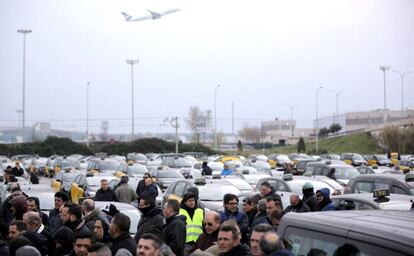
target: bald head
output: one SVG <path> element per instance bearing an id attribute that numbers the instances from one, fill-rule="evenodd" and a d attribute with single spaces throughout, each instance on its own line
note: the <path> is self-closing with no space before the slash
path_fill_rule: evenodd
<path id="1" fill-rule="evenodd" d="M 261 238 L 259 243 L 260 247 L 260 249 L 263 253 L 265 255 L 269 255 L 273 252 L 277 252 L 279 250 L 283 249 L 283 245 L 281 240 L 279 236 L 273 231 L 268 231 L 270 232 L 265 233 L 265 235 Z"/>
<path id="2" fill-rule="evenodd" d="M 205 215 L 204 222 L 204 226 L 208 235 L 219 229 L 221 223 L 220 222 L 220 217 L 218 213 L 214 211 L 208 211 Z"/>
<path id="3" fill-rule="evenodd" d="M 95 210 L 95 202 L 91 199 L 85 199 L 82 204 L 82 207 L 85 213 L 91 212 L 91 211 Z"/>
<path id="4" fill-rule="evenodd" d="M 30 212 L 26 212 L 23 216 L 23 220 L 25 223 L 27 227 L 27 229 L 32 230 L 37 230 L 41 225 L 42 224 L 41 219 L 38 212 L 28 211 Z"/>
<path id="5" fill-rule="evenodd" d="M 290 195 L 290 201 L 291 205 L 297 205 L 300 201 L 300 196 L 298 194 L 294 193 Z"/>

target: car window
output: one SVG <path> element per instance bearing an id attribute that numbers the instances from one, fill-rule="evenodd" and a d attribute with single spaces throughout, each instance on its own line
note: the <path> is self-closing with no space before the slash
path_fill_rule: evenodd
<path id="1" fill-rule="evenodd" d="M 389 255 L 398 256 L 407 255 L 398 252 L 393 248 L 388 249 L 383 247 L 376 244 L 371 244 L 354 240 L 348 239 L 347 242 L 346 254 L 342 254 L 344 255 L 355 255 L 362 256 L 383 255 Z M 351 254 L 351 252 L 348 253 L 349 249 L 347 248 L 352 248 L 356 249 L 356 247 L 359 251 L 359 253 L 353 254 Z"/>
<path id="2" fill-rule="evenodd" d="M 365 202 L 356 200 L 344 199 L 342 199 L 338 201 L 340 202 L 335 202 L 336 208 L 338 210 L 375 210 L 376 208 L 369 204 Z"/>
<path id="3" fill-rule="evenodd" d="M 290 191 L 286 183 L 282 181 L 278 181 L 277 183 L 277 187 L 274 187 L 276 191 L 283 191 L 288 192 Z"/>
<path id="4" fill-rule="evenodd" d="M 313 174 L 313 172 L 315 168 L 314 166 L 306 166 L 305 171 L 305 173 L 308 173 Z"/>
<path id="5" fill-rule="evenodd" d="M 406 195 L 407 193 L 403 188 L 396 186 L 392 186 L 392 188 L 391 192 L 397 194 L 401 194 Z"/>
<path id="6" fill-rule="evenodd" d="M 353 193 L 371 193 L 373 190 L 374 183 L 373 182 L 369 182 L 359 181 L 355 183 L 354 188 L 352 192 Z"/>
<path id="7" fill-rule="evenodd" d="M 344 238 L 333 235 L 330 235 L 314 231 L 306 230 L 301 229 L 293 227 L 288 227 L 284 235 L 283 235 L 286 246 L 294 255 L 334 255 L 338 248 L 344 244 L 345 240 Z"/>
<path id="8" fill-rule="evenodd" d="M 186 182 L 178 182 L 175 187 L 172 194 L 176 195 L 180 197 L 183 197 L 186 190 L 187 184 Z"/>
<path id="9" fill-rule="evenodd" d="M 319 166 L 316 166 L 313 172 L 314 175 L 325 175 L 323 173 L 323 169 Z"/>

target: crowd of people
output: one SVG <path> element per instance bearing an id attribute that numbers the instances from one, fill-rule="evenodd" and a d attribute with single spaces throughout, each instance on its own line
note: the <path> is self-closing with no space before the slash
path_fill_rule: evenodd
<path id="1" fill-rule="evenodd" d="M 329 189 L 325 188 L 315 192 L 311 183 L 303 184 L 303 198 L 293 193 L 290 198 L 290 205 L 284 208 L 280 195 L 276 193 L 268 182 L 262 183 L 258 194 L 243 199 L 243 210 L 239 210 L 239 198 L 233 194 L 225 194 L 223 200 L 223 210 L 219 212 L 207 210 L 199 200 L 197 187 L 193 187 L 186 192 L 181 202 L 169 198 L 162 207 L 156 204 L 157 189 L 150 174 L 146 173 L 135 190 L 129 186 L 127 177 L 122 178 L 116 190 L 111 190 L 106 179 L 101 179 L 101 187 L 93 198 L 86 199 L 78 204 L 71 202 L 67 193 L 60 191 L 54 194 L 54 208 L 47 214 L 41 212 L 39 198 L 27 195 L 21 191 L 19 183 L 10 182 L 11 195 L 6 198 L 0 207 L 0 256 L 5 255 L 74 255 L 78 256 L 95 255 L 103 256 L 118 255 L 141 255 L 145 256 L 160 255 L 174 255 L 178 256 L 195 255 L 252 255 L 256 256 L 273 255 L 292 255 L 284 246 L 276 233 L 281 219 L 286 212 L 302 212 L 331 210 L 335 208 L 329 197 Z M 138 201 L 138 208 L 142 214 L 135 236 L 130 236 L 131 218 L 119 211 L 114 204 L 109 203 L 102 210 L 95 208 L 95 201 L 124 202 L 129 203 Z M 11 175 L 21 176 L 17 169 Z"/>

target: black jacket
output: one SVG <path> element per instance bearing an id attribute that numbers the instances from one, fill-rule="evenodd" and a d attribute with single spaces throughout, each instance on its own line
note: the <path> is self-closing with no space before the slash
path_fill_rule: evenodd
<path id="1" fill-rule="evenodd" d="M 310 212 L 310 210 L 308 206 L 301 201 L 300 200 L 298 204 L 294 206 L 295 205 L 290 205 L 284 210 L 284 214 L 290 212 L 295 212 L 299 213 L 306 212 Z"/>
<path id="2" fill-rule="evenodd" d="M 166 224 L 163 230 L 164 237 L 164 241 L 171 249 L 176 256 L 185 256 L 184 252 L 186 237 L 186 218 L 183 216 L 178 214 L 166 219 Z"/>
<path id="3" fill-rule="evenodd" d="M 12 174 L 17 177 L 18 176 L 22 176 L 24 173 L 23 169 L 21 167 L 17 168 L 18 167 L 13 167 L 11 171 Z"/>
<path id="4" fill-rule="evenodd" d="M 111 247 L 112 255 L 115 255 L 118 250 L 122 248 L 126 249 L 131 252 L 132 256 L 136 254 L 136 250 L 137 244 L 134 240 L 130 235 L 129 233 L 126 233 L 114 239 Z"/>
<path id="5" fill-rule="evenodd" d="M 305 204 L 309 207 L 311 212 L 317 211 L 317 200 L 315 194 L 313 190 L 313 188 L 309 189 L 305 189 L 301 191 L 303 191 L 303 196 L 302 200 L 304 204 Z"/>
<path id="6" fill-rule="evenodd" d="M 63 224 L 62 220 L 60 218 L 59 213 L 59 209 L 53 209 L 49 211 L 48 228 L 51 233 L 54 234 Z"/>
<path id="7" fill-rule="evenodd" d="M 134 238 L 137 244 L 142 235 L 145 233 L 150 233 L 156 236 L 161 240 L 163 239 L 163 235 L 162 234 L 164 225 L 165 225 L 163 214 L 161 208 L 154 205 L 155 206 L 151 206 L 147 208 L 149 209 L 142 208 L 144 209 L 140 209 L 143 214 L 138 225 L 137 232 Z"/>
<path id="8" fill-rule="evenodd" d="M 95 201 L 113 201 L 118 202 L 118 199 L 114 191 L 108 188 L 108 190 L 106 190 L 98 189 L 98 190 L 95 195 L 94 200 Z"/>
<path id="9" fill-rule="evenodd" d="M 207 234 L 206 232 L 203 232 L 199 237 L 195 243 L 192 247 L 190 251 L 191 252 L 195 251 L 195 250 L 199 249 L 203 251 L 207 249 L 211 246 L 217 243 L 218 237 L 219 228 L 211 234 Z"/>
<path id="10" fill-rule="evenodd" d="M 243 244 L 240 244 L 233 248 L 229 251 L 225 253 L 220 253 L 219 256 L 250 256 L 252 255 L 250 251 L 249 247 Z"/>

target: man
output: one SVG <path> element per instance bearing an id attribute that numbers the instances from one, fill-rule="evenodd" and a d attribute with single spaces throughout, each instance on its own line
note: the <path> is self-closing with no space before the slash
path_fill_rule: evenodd
<path id="1" fill-rule="evenodd" d="M 263 224 L 269 224 L 271 223 L 269 218 L 268 218 L 266 206 L 267 202 L 266 199 L 260 199 L 257 205 L 258 212 L 254 219 L 254 220 L 250 227 L 251 227 L 252 230 L 256 225 Z"/>
<path id="2" fill-rule="evenodd" d="M 335 204 L 331 201 L 330 196 L 330 190 L 327 188 L 323 188 L 317 191 L 316 192 L 316 196 L 318 204 L 317 207 L 318 207 L 318 211 L 328 211 L 335 210 Z"/>
<path id="3" fill-rule="evenodd" d="M 72 203 L 65 203 L 61 208 L 61 219 L 64 225 L 69 228 L 70 228 L 74 233 L 75 238 L 77 234 L 83 232 L 90 232 L 89 227 L 85 226 L 82 220 L 82 211 L 80 206 L 76 204 Z"/>
<path id="4" fill-rule="evenodd" d="M 22 233 L 25 231 L 26 231 L 27 227 L 25 223 L 23 221 L 19 220 L 14 220 L 16 221 L 12 221 L 9 226 L 9 239 L 13 239 L 17 237 Z"/>
<path id="5" fill-rule="evenodd" d="M 224 207 L 224 211 L 220 212 L 220 219 L 221 223 L 222 223 L 228 220 L 234 220 L 237 224 L 243 236 L 242 238 L 242 242 L 247 242 L 247 234 L 249 226 L 249 221 L 248 217 L 245 213 L 238 210 L 238 198 L 236 195 L 232 194 L 225 194 L 223 199 Z"/>
<path id="6" fill-rule="evenodd" d="M 302 200 L 304 204 L 305 204 L 309 207 L 311 212 L 317 211 L 317 200 L 314 191 L 314 187 L 312 183 L 310 182 L 306 182 L 303 186 L 302 188 L 303 196 Z"/>
<path id="7" fill-rule="evenodd" d="M 335 174 L 335 168 L 331 168 L 327 175 L 327 177 L 328 177 L 336 181 L 337 181 Z"/>
<path id="8" fill-rule="evenodd" d="M 221 173 L 221 176 L 225 176 L 229 175 L 233 173 L 233 170 L 229 169 L 229 166 L 225 164 L 224 163 L 224 168 Z"/>
<path id="9" fill-rule="evenodd" d="M 23 214 L 27 212 L 27 197 L 23 195 L 19 195 L 15 197 L 14 197 L 9 201 L 10 211 L 14 217 L 15 220 L 22 220 L 23 218 Z"/>
<path id="10" fill-rule="evenodd" d="M 281 203 L 281 201 L 274 197 L 270 197 L 266 199 L 266 212 L 269 219 L 272 213 L 275 209 L 279 209 L 279 210 L 283 211 L 283 207 Z"/>
<path id="11" fill-rule="evenodd" d="M 291 204 L 284 210 L 284 214 L 290 212 L 295 212 L 299 213 L 306 212 L 310 212 L 310 210 L 308 206 L 302 202 L 299 195 L 295 193 L 292 193 L 290 196 L 290 202 Z"/>
<path id="12" fill-rule="evenodd" d="M 152 234 L 147 234 L 142 235 L 138 243 L 136 254 L 138 256 L 159 256 L 160 254 L 161 241 L 157 237 Z"/>
<path id="13" fill-rule="evenodd" d="M 115 190 L 115 193 L 120 203 L 121 202 L 131 204 L 131 202 L 135 201 L 138 197 L 134 190 L 128 185 L 129 178 L 127 177 L 129 176 L 122 176 L 118 186 Z"/>
<path id="14" fill-rule="evenodd" d="M 220 256 L 247 256 L 251 255 L 250 251 L 248 247 L 240 243 L 241 240 L 240 231 L 237 225 L 234 221 L 225 221 L 220 228 L 218 236 L 218 244 Z"/>
<path id="15" fill-rule="evenodd" d="M 263 197 L 267 199 L 271 197 L 276 199 L 280 201 L 281 207 L 283 210 L 283 205 L 282 203 L 281 196 L 277 193 L 276 192 L 272 186 L 271 186 L 269 182 L 265 181 L 260 185 L 260 191 Z"/>
<path id="16" fill-rule="evenodd" d="M 274 208 L 270 214 L 269 219 L 269 224 L 272 225 L 273 229 L 275 232 L 277 231 L 281 220 L 283 216 L 284 215 L 282 210 L 278 208 Z"/>
<path id="17" fill-rule="evenodd" d="M 274 230 L 271 228 L 273 227 L 268 224 L 260 224 L 254 227 L 250 238 L 250 242 L 251 254 L 254 256 L 264 256 L 264 254 L 262 254 L 260 248 L 259 243 L 261 239 L 264 235 L 265 233 Z"/>
<path id="18" fill-rule="evenodd" d="M 118 202 L 118 199 L 114 191 L 109 188 L 109 184 L 107 179 L 102 179 L 101 182 L 101 188 L 97 190 L 96 195 L 95 193 L 94 201 L 113 201 Z"/>
<path id="19" fill-rule="evenodd" d="M 150 233 L 154 235 L 161 241 L 163 236 L 162 233 L 165 222 L 162 209 L 160 207 L 156 206 L 155 201 L 153 197 L 148 195 L 143 195 L 139 203 L 139 209 L 142 214 L 142 216 L 138 225 L 137 232 L 134 238 L 137 244 L 142 235 L 146 233 Z"/>
<path id="20" fill-rule="evenodd" d="M 89 247 L 88 252 L 88 256 L 112 256 L 112 253 L 110 249 L 106 244 L 100 243 L 99 242 Z"/>
<path id="21" fill-rule="evenodd" d="M 154 201 L 155 201 L 158 194 L 157 186 L 153 183 L 151 175 L 149 173 L 145 173 L 142 180 L 140 180 L 137 186 L 136 193 L 138 197 L 137 200 L 139 204 L 140 201 L 142 196 L 144 195 L 148 195 L 152 197 L 154 197 Z"/>
<path id="22" fill-rule="evenodd" d="M 208 248 L 213 245 L 217 242 L 218 234 L 221 222 L 220 221 L 220 217 L 218 213 L 214 211 L 208 211 L 205 215 L 203 224 L 204 226 L 204 231 L 199 237 L 191 249 L 190 252 L 192 252 L 198 249 L 202 251 L 206 250 Z"/>
<path id="23" fill-rule="evenodd" d="M 24 172 L 22 167 L 20 166 L 19 162 L 16 162 L 14 167 L 13 167 L 11 171 L 12 175 L 17 176 L 15 177 L 19 176 L 23 176 Z"/>
<path id="24" fill-rule="evenodd" d="M 170 198 L 164 206 L 163 213 L 166 220 L 166 224 L 163 230 L 163 240 L 171 249 L 173 253 L 177 256 L 184 256 L 184 252 L 186 236 L 186 228 L 185 217 L 178 214 L 180 209 L 180 205 L 178 201 Z"/>
<path id="25" fill-rule="evenodd" d="M 44 213 L 40 211 L 39 207 L 40 203 L 39 198 L 34 196 L 32 197 L 27 198 L 27 210 L 30 211 L 37 212 L 40 216 L 43 224 L 47 226 L 48 224 L 48 218 L 47 214 Z"/>
<path id="26" fill-rule="evenodd" d="M 100 211 L 95 209 L 95 202 L 91 199 L 85 199 L 82 203 L 82 211 L 84 216 L 85 216 L 84 220 L 85 226 L 87 226 L 90 231 L 94 230 L 95 224 L 96 221 L 101 219 Z"/>
<path id="27" fill-rule="evenodd" d="M 109 234 L 109 224 L 108 220 L 102 219 L 98 220 L 96 220 L 94 226 L 94 230 L 93 228 L 94 233 L 93 234 L 96 240 L 96 242 L 107 243 L 111 241 L 112 239 L 110 235 Z"/>
<path id="28" fill-rule="evenodd" d="M 253 197 L 248 197 L 244 199 L 243 200 L 243 210 L 246 214 L 248 216 L 249 222 L 249 226 L 251 226 L 257 213 L 258 213 L 257 206 L 258 200 L 252 196 Z"/>
<path id="29" fill-rule="evenodd" d="M 75 235 L 73 247 L 74 247 L 70 254 L 67 256 L 87 256 L 88 254 L 88 250 L 92 245 L 92 237 L 90 233 L 91 232 L 81 232 Z"/>
<path id="30" fill-rule="evenodd" d="M 40 218 L 37 212 L 29 211 L 23 215 L 23 220 L 27 226 L 27 230 L 30 230 L 39 234 L 45 237 L 47 240 L 48 245 L 47 246 L 49 254 L 53 254 L 55 246 L 55 242 L 53 236 L 49 231 L 42 223 Z"/>
<path id="31" fill-rule="evenodd" d="M 113 239 L 113 242 L 111 248 L 112 254 L 115 255 L 119 249 L 123 248 L 127 249 L 133 256 L 136 252 L 137 245 L 133 238 L 130 236 L 129 231 L 131 223 L 130 218 L 126 215 L 122 213 L 117 213 L 112 219 L 109 228 L 109 233 Z"/>
<path id="32" fill-rule="evenodd" d="M 289 250 L 285 249 L 284 248 L 282 240 L 275 232 L 271 231 L 266 233 L 265 233 L 260 240 L 259 244 L 262 255 L 281 256 L 293 256 L 293 255 Z"/>
<path id="33" fill-rule="evenodd" d="M 61 206 L 67 202 L 68 202 L 68 195 L 64 192 L 60 191 L 55 193 L 54 198 L 54 209 L 50 210 L 49 213 L 48 227 L 50 232 L 53 234 L 63 225 L 63 223 L 59 215 Z"/>

